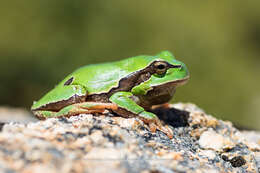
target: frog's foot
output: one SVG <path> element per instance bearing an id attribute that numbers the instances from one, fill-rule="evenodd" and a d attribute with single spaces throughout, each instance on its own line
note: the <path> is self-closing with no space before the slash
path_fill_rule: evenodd
<path id="1" fill-rule="evenodd" d="M 167 126 L 168 125 L 163 125 L 160 120 L 157 116 L 149 112 L 145 112 L 145 111 L 140 114 L 139 114 L 142 119 L 144 123 L 148 124 L 149 128 L 149 130 L 153 133 L 155 133 L 157 129 L 158 130 L 162 131 L 164 133 L 171 139 L 173 138 L 173 133 L 172 129 Z"/>

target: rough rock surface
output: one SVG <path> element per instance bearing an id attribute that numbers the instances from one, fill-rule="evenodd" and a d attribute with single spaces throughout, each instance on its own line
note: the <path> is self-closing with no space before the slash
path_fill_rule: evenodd
<path id="1" fill-rule="evenodd" d="M 68 118 L 64 118 L 58 119 L 54 118 L 43 121 L 24 123 L 4 123 L 0 124 L 0 172 L 11 173 L 20 172 L 24 173 L 87 172 L 139 172 L 146 173 L 151 172 L 156 173 L 161 172 L 165 173 L 188 172 L 202 173 L 233 172 L 243 173 L 260 171 L 260 135 L 256 132 L 241 132 L 232 126 L 231 122 L 224 122 L 204 113 L 201 109 L 192 104 L 175 104 L 169 109 L 158 109 L 154 111 L 173 129 L 174 135 L 173 139 L 169 139 L 166 135 L 159 131 L 153 134 L 148 131 L 146 126 L 143 122 L 136 118 L 131 118 L 127 119 L 110 114 L 106 115 L 96 115 L 84 114 Z"/>

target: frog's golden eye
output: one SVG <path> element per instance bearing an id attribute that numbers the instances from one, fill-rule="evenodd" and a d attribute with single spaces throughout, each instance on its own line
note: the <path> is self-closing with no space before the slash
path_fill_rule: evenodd
<path id="1" fill-rule="evenodd" d="M 159 61 L 154 63 L 155 71 L 157 74 L 161 75 L 165 73 L 166 73 L 166 72 L 168 68 L 168 67 L 167 63 Z"/>

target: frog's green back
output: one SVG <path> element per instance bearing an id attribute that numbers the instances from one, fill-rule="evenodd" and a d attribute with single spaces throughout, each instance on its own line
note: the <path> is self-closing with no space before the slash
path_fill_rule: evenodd
<path id="1" fill-rule="evenodd" d="M 172 54 L 168 51 L 164 51 L 159 54 L 155 56 L 151 56 L 143 55 L 129 58 L 119 61 L 107 63 L 99 64 L 87 65 L 80 68 L 71 74 L 66 77 L 59 85 L 64 85 L 65 82 L 72 77 L 74 77 L 73 84 L 78 84 L 82 85 L 86 88 L 89 95 L 93 94 L 102 93 L 108 92 L 110 89 L 118 86 L 120 79 L 132 73 L 140 70 L 146 67 L 152 62 L 157 59 L 163 59 L 169 62 L 169 60 L 175 60 Z"/>
<path id="2" fill-rule="evenodd" d="M 72 77 L 74 78 L 73 83 L 74 84 L 79 84 L 85 86 L 87 90 L 89 95 L 95 93 L 95 94 L 100 93 L 108 92 L 111 88 L 116 87 L 117 87 L 120 80 L 121 79 L 126 76 L 132 73 L 141 69 L 145 68 L 147 64 L 150 60 L 149 56 L 139 56 L 137 57 L 130 58 L 120 61 L 116 62 L 99 64 L 89 65 L 80 68 L 65 78 L 59 85 L 63 85 L 68 79 Z"/>

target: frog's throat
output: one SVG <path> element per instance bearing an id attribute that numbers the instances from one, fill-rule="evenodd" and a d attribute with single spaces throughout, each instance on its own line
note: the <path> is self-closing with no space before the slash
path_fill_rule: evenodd
<path id="1" fill-rule="evenodd" d="M 150 90 L 144 95 L 140 95 L 139 98 L 142 105 L 142 107 L 150 107 L 153 105 L 157 105 L 166 103 L 170 101 L 174 95 L 175 92 L 177 87 L 184 84 L 188 81 L 189 77 L 186 77 L 186 78 L 174 81 L 168 82 L 163 83 L 159 85 L 152 86 Z"/>

